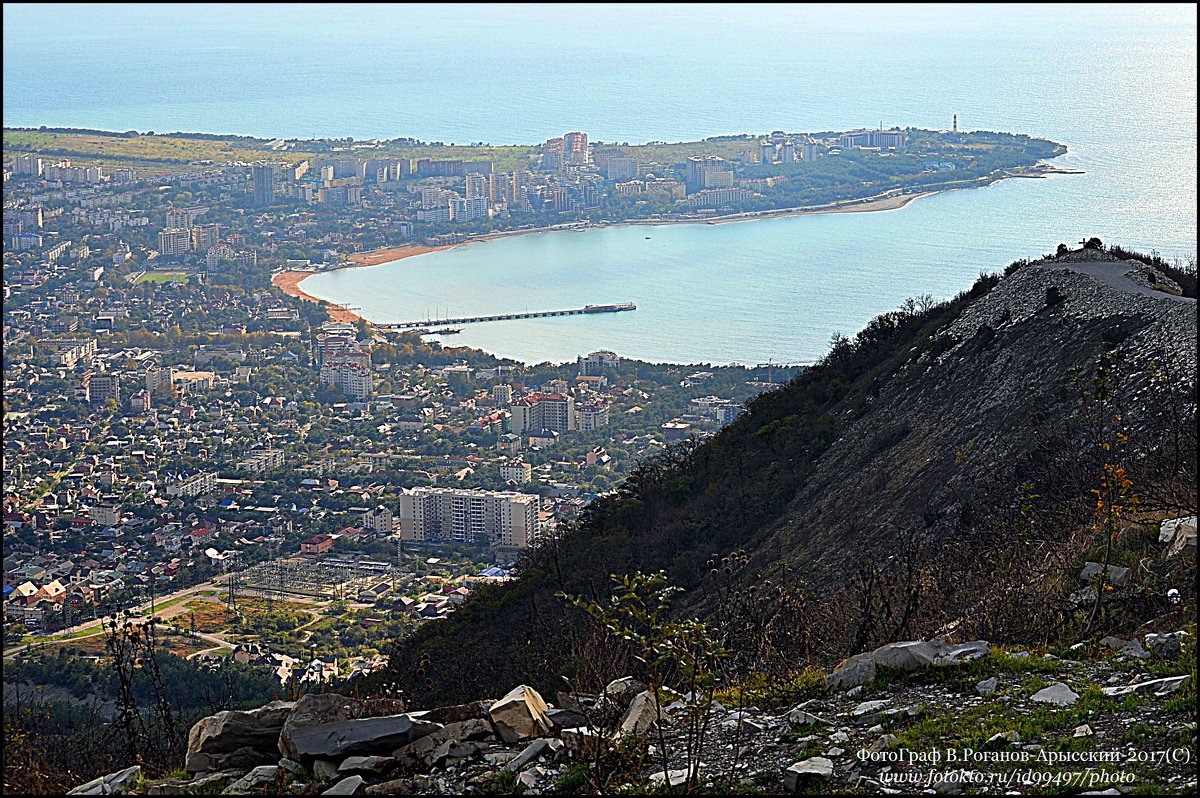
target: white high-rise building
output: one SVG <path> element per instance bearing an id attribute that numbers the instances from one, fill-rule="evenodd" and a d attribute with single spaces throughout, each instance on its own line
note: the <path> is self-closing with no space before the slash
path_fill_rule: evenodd
<path id="1" fill-rule="evenodd" d="M 403 490 L 399 498 L 399 525 L 402 539 L 416 541 L 451 541 L 463 543 L 485 541 L 489 544 L 525 548 L 536 541 L 540 528 L 540 501 L 538 496 L 530 494 L 452 488 L 421 487 Z"/>

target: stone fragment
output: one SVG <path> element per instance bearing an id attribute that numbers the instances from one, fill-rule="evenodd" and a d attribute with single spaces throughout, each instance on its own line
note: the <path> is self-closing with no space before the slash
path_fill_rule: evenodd
<path id="1" fill-rule="evenodd" d="M 553 733 L 560 733 L 563 729 L 587 726 L 587 716 L 580 710 L 565 708 L 557 708 L 553 709 L 549 709 L 546 714 L 550 721 Z"/>
<path id="2" fill-rule="evenodd" d="M 317 759 L 313 761 L 312 769 L 313 773 L 322 781 L 330 781 L 337 777 L 339 773 L 339 769 L 336 763 L 326 759 Z"/>
<path id="3" fill-rule="evenodd" d="M 840 690 L 860 686 L 875 680 L 876 668 L 872 651 L 852 656 L 846 660 L 825 678 L 826 687 L 831 690 Z"/>
<path id="4" fill-rule="evenodd" d="M 991 677 L 976 684 L 975 689 L 978 694 L 985 697 L 991 695 L 996 691 L 998 684 L 998 677 Z"/>
<path id="5" fill-rule="evenodd" d="M 795 726 L 829 725 L 829 721 L 798 708 L 791 710 L 787 716 L 788 722 Z"/>
<path id="6" fill-rule="evenodd" d="M 213 771 L 229 768 L 248 767 L 275 762 L 278 738 L 285 722 L 295 706 L 294 702 L 273 701 L 257 709 L 246 711 L 223 711 L 201 719 L 189 731 L 185 766 L 190 772 Z"/>
<path id="7" fill-rule="evenodd" d="M 665 772 L 660 770 L 653 773 L 649 776 L 649 780 L 652 786 L 661 788 L 664 782 L 670 787 L 677 787 L 686 783 L 689 772 L 687 768 L 681 769 L 672 769 Z"/>
<path id="8" fill-rule="evenodd" d="M 343 760 L 337 768 L 338 772 L 344 774 L 351 773 L 382 773 L 395 763 L 395 759 L 391 757 L 371 755 L 373 756 L 351 756 Z"/>
<path id="9" fill-rule="evenodd" d="M 519 772 L 543 755 L 552 755 L 564 746 L 562 740 L 541 738 L 532 742 L 513 758 L 506 763 L 502 769 L 503 771 Z"/>
<path id="10" fill-rule="evenodd" d="M 300 759 L 292 743 L 292 737 L 296 729 L 309 728 L 332 722 L 352 719 L 366 714 L 366 704 L 354 698 L 331 693 L 326 694 L 306 694 L 297 701 L 278 734 L 278 750 L 282 756 L 295 760 Z"/>
<path id="11" fill-rule="evenodd" d="M 321 793 L 323 795 L 355 795 L 364 782 L 363 776 L 354 775 L 342 779 L 328 789 Z"/>
<path id="12" fill-rule="evenodd" d="M 784 785 L 788 792 L 795 792 L 801 787 L 818 780 L 830 778 L 833 773 L 833 762 L 825 757 L 813 757 L 795 763 L 786 769 L 784 776 Z"/>
<path id="13" fill-rule="evenodd" d="M 1094 732 L 1093 729 L 1087 724 L 1082 724 L 1074 729 L 1073 737 L 1078 738 L 1093 736 Z"/>
<path id="14" fill-rule="evenodd" d="M 1156 657 L 1167 659 L 1176 658 L 1181 652 L 1182 648 L 1180 640 L 1176 635 L 1164 635 L 1151 633 L 1145 636 L 1145 647 Z"/>
<path id="15" fill-rule="evenodd" d="M 896 748 L 899 744 L 899 738 L 892 734 L 883 734 L 869 748 L 870 753 L 878 753 L 885 750 L 890 750 Z"/>
<path id="16" fill-rule="evenodd" d="M 413 793 L 413 788 L 411 780 L 401 778 L 367 786 L 364 791 L 367 795 L 407 795 Z"/>
<path id="17" fill-rule="evenodd" d="M 128 768 L 91 780 L 68 791 L 67 795 L 107 795 L 118 791 L 129 784 L 141 772 L 141 768 L 138 764 Z"/>
<path id="18" fill-rule="evenodd" d="M 1129 584 L 1132 573 L 1130 568 L 1108 564 L 1107 570 L 1103 564 L 1089 561 L 1084 566 L 1079 575 L 1081 581 L 1090 582 L 1101 574 L 1106 572 L 1106 582 L 1115 587 L 1123 587 Z"/>
<path id="19" fill-rule="evenodd" d="M 480 748 L 474 743 L 455 740 L 446 740 L 437 747 L 430 756 L 431 763 L 436 767 L 447 766 L 455 762 L 470 759 L 478 755 Z"/>
<path id="20" fill-rule="evenodd" d="M 1135 693 L 1152 693 L 1158 696 L 1162 696 L 1175 692 L 1187 683 L 1191 677 L 1189 673 L 1180 676 L 1163 678 L 1141 682 L 1136 684 L 1102 688 L 1105 694 L 1111 696 L 1120 696 Z"/>
<path id="21" fill-rule="evenodd" d="M 612 681 L 602 690 L 602 695 L 621 706 L 627 706 L 634 696 L 646 690 L 647 686 L 631 676 L 625 676 Z"/>
<path id="22" fill-rule="evenodd" d="M 226 787 L 221 794 L 234 795 L 241 795 L 261 787 L 275 783 L 279 769 L 277 765 L 266 765 L 256 767 L 239 779 Z"/>
<path id="23" fill-rule="evenodd" d="M 410 717 L 446 725 L 465 722 L 474 719 L 487 719 L 489 709 L 495 700 L 482 700 L 464 704 L 445 706 L 419 712 L 408 713 Z"/>
<path id="24" fill-rule="evenodd" d="M 509 744 L 551 733 L 551 723 L 546 714 L 548 707 L 536 690 L 526 685 L 520 685 L 493 704 L 488 710 L 488 714 L 502 739 Z"/>
<path id="25" fill-rule="evenodd" d="M 1030 699 L 1036 702 L 1053 704 L 1059 706 L 1071 706 L 1078 700 L 1079 696 L 1063 683 L 1057 682 L 1035 693 Z"/>
<path id="26" fill-rule="evenodd" d="M 659 718 L 660 711 L 653 695 L 648 691 L 643 691 L 634 697 L 614 732 L 615 737 L 627 734 L 644 735 Z"/>

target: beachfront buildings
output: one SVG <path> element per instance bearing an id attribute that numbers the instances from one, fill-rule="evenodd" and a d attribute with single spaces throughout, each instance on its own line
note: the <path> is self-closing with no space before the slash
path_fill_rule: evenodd
<path id="1" fill-rule="evenodd" d="M 408 541 L 430 541 L 486 544 L 525 548 L 536 540 L 540 527 L 539 513 L 540 505 L 539 497 L 531 494 L 453 488 L 419 487 L 402 490 L 399 500 L 398 520 L 402 539 Z"/>

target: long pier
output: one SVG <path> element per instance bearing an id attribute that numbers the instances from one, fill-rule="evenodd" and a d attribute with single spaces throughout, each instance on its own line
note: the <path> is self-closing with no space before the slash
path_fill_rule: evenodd
<path id="1" fill-rule="evenodd" d="M 590 304 L 580 308 L 558 310 L 508 313 L 488 315 L 431 319 L 401 322 L 379 326 L 379 330 L 390 332 L 438 326 L 509 320 L 564 316 L 629 311 L 636 310 L 636 304 L 626 303 L 595 305 Z"/>

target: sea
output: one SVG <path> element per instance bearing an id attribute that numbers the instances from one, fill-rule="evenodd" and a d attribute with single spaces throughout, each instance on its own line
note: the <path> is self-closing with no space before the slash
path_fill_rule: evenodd
<path id="1" fill-rule="evenodd" d="M 645 360 L 685 363 L 810 363 L 823 355 L 834 332 L 850 335 L 909 296 L 949 297 L 967 288 L 980 274 L 1088 237 L 1185 260 L 1196 256 L 1196 14 L 1194 5 L 500 5 L 61 5 L 8 3 L 3 6 L 3 125 L 232 133 L 269 137 L 411 138 L 449 143 L 531 144 L 575 129 L 603 142 L 683 141 L 736 133 L 828 131 L 881 125 L 947 129 L 956 113 L 960 129 L 1027 133 L 1068 145 L 1056 163 L 1085 173 L 1000 181 L 988 187 L 935 195 L 890 212 L 818 215 L 714 225 L 623 226 L 577 232 L 551 232 L 483 242 L 373 267 L 317 275 L 303 282 L 305 292 L 350 306 L 372 321 L 386 322 L 635 302 L 637 311 L 465 325 L 445 340 L 528 362 L 565 361 L 598 348 Z"/>

